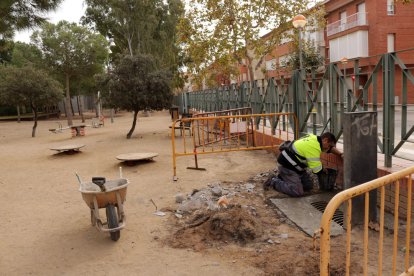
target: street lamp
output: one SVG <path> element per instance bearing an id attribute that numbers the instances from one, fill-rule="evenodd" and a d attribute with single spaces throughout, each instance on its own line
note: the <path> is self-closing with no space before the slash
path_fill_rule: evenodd
<path id="1" fill-rule="evenodd" d="M 348 63 L 348 59 L 345 57 L 343 57 L 340 61 L 343 65 L 343 70 L 344 82 L 346 79 L 346 64 Z"/>
<path id="2" fill-rule="evenodd" d="M 295 28 L 298 29 L 299 39 L 299 54 L 300 68 L 301 70 L 303 66 L 302 55 L 302 51 L 301 32 L 302 30 L 305 26 L 307 22 L 306 17 L 300 14 L 298 15 L 297 15 L 293 18 L 292 23 Z"/>

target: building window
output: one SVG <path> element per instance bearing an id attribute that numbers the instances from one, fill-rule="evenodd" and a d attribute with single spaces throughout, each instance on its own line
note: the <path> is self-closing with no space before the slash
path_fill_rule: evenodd
<path id="1" fill-rule="evenodd" d="M 387 0 L 387 14 L 390 15 L 395 15 L 395 9 L 394 0 Z"/>
<path id="2" fill-rule="evenodd" d="M 288 66 L 290 57 L 289 55 L 282 55 L 284 56 L 280 56 L 279 59 L 279 66 L 282 67 Z"/>
<path id="3" fill-rule="evenodd" d="M 274 59 L 266 61 L 266 71 L 271 71 L 276 69 L 276 59 Z"/>
<path id="4" fill-rule="evenodd" d="M 341 12 L 340 15 L 340 30 L 342 31 L 346 29 L 347 18 L 347 14 L 345 10 L 344 12 Z"/>
<path id="5" fill-rule="evenodd" d="M 387 34 L 387 52 L 395 52 L 395 34 L 393 33 L 389 34 Z"/>
<path id="6" fill-rule="evenodd" d="M 365 6 L 365 2 L 358 4 L 357 7 L 358 14 L 357 15 L 358 25 L 365 25 L 367 24 L 366 19 L 366 13 Z"/>

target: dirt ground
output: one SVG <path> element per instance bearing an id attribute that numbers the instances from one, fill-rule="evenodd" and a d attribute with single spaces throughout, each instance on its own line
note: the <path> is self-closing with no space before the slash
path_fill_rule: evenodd
<path id="1" fill-rule="evenodd" d="M 281 195 L 274 191 L 264 192 L 261 185 L 275 166 L 275 156 L 264 151 L 234 152 L 219 154 L 208 154 L 199 157 L 199 165 L 207 171 L 186 170 L 195 163 L 191 157 L 178 157 L 177 168 L 178 181 L 173 181 L 170 124 L 171 120 L 169 112 L 153 112 L 150 117 L 139 116 L 134 136 L 129 140 L 125 138 L 132 122 L 132 115 L 128 113 L 118 113 L 112 124 L 108 117 L 103 128 L 86 127 L 86 136 L 72 138 L 69 130 L 54 134 L 48 130 L 57 127 L 57 120 L 39 121 L 36 138 L 31 138 L 31 128 L 34 122 L 0 122 L 0 196 L 3 208 L 0 217 L 4 227 L 0 238 L 0 275 L 280 275 L 319 275 L 319 244 L 314 248 L 312 240 L 269 204 L 269 198 Z M 91 226 L 89 209 L 82 199 L 75 172 L 85 181 L 94 176 L 103 176 L 109 179 L 117 178 L 120 165 L 123 169 L 123 175 L 130 180 L 125 204 L 126 228 L 121 231 L 121 239 L 116 242 L 111 241 L 108 234 L 99 232 Z M 183 216 L 176 216 L 176 194 L 188 195 L 218 182 L 222 187 L 237 190 L 236 194 L 229 198 L 228 207 L 216 210 L 208 210 L 204 208 Z M 119 154 L 132 152 L 155 152 L 160 155 L 149 162 L 140 162 L 130 167 L 114 158 Z M 50 148 L 67 144 L 86 144 L 78 154 L 54 153 Z M 344 275 L 344 253 L 335 255 L 331 264 L 332 275 Z M 333 239 L 332 250 L 344 251 L 343 237 Z M 249 182 L 254 189 L 245 190 L 241 187 Z M 154 215 L 156 208 L 164 212 L 165 216 Z M 355 266 L 351 270 L 358 275 L 361 267 Z M 91 125 L 91 118 L 85 122 Z"/>

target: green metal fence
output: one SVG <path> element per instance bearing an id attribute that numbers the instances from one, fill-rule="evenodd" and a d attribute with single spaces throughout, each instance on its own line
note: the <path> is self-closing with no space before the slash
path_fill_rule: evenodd
<path id="1" fill-rule="evenodd" d="M 185 93 L 180 96 L 186 104 L 183 109 L 193 108 L 199 111 L 209 112 L 244 107 L 251 107 L 254 114 L 281 112 L 295 112 L 299 121 L 299 135 L 310 132 L 317 134 L 327 131 L 334 133 L 340 140 L 342 135 L 342 120 L 344 112 L 378 111 L 378 150 L 385 155 L 385 166 L 392 167 L 392 157 L 406 146 L 410 147 L 413 143 L 414 139 L 410 139 L 414 131 L 414 77 L 412 73 L 414 60 L 414 48 L 398 52 L 358 59 L 351 59 L 345 64 L 340 62 L 327 64 L 325 67 L 297 70 L 284 77 L 258 80 L 212 89 Z M 405 157 L 414 161 L 414 157 Z"/>

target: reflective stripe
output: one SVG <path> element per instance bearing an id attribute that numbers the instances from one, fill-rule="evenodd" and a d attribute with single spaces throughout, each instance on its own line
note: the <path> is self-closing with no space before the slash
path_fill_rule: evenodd
<path id="1" fill-rule="evenodd" d="M 291 158 L 286 152 L 287 151 L 282 151 L 282 155 L 288 160 L 290 164 L 294 166 L 298 171 L 303 171 L 303 169 L 292 159 Z"/>
<path id="2" fill-rule="evenodd" d="M 312 171 L 315 173 L 319 172 L 322 168 L 322 165 L 319 166 L 314 168 L 312 168 Z"/>
<path id="3" fill-rule="evenodd" d="M 305 160 L 310 161 L 320 161 L 320 158 L 308 158 Z"/>
<path id="4" fill-rule="evenodd" d="M 295 146 L 293 142 L 292 144 L 292 148 L 294 152 L 298 157 L 299 160 L 302 161 L 303 157 L 300 155 Z"/>

